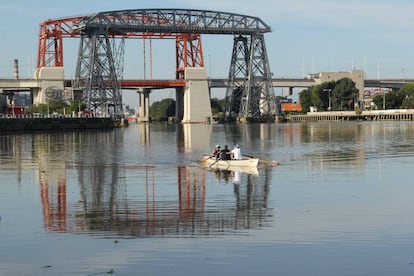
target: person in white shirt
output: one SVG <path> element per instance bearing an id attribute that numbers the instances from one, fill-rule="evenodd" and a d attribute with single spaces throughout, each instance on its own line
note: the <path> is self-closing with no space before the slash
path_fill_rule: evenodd
<path id="1" fill-rule="evenodd" d="M 239 145 L 235 145 L 231 151 L 232 157 L 232 159 L 236 160 L 240 160 L 243 159 Z"/>

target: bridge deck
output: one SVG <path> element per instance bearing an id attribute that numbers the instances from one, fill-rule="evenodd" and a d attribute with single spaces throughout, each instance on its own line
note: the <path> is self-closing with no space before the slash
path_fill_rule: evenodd
<path id="1" fill-rule="evenodd" d="M 121 87 L 126 88 L 143 87 L 164 88 L 185 87 L 186 84 L 184 80 L 123 80 L 119 83 L 121 83 Z"/>
<path id="2" fill-rule="evenodd" d="M 185 80 L 168 79 L 148 80 L 130 80 L 121 80 L 121 87 L 124 89 L 135 89 L 140 87 L 157 88 L 168 88 L 185 87 Z M 15 90 L 28 90 L 42 87 L 42 81 L 34 79 L 0 79 L 0 90 L 6 91 Z M 364 81 L 365 87 L 375 87 L 379 86 L 386 87 L 392 87 L 399 90 L 403 85 L 414 81 L 413 79 L 395 79 L 373 80 L 367 79 Z M 273 87 L 309 87 L 316 84 L 315 80 L 311 79 L 289 79 L 280 78 L 276 79 L 273 79 Z M 212 88 L 226 88 L 228 80 L 224 79 L 215 78 L 213 79 L 209 79 L 209 86 Z M 65 87 L 72 87 L 72 80 L 64 80 Z"/>

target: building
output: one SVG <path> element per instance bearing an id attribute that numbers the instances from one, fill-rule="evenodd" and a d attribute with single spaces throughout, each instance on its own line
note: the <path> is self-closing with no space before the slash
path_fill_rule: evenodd
<path id="1" fill-rule="evenodd" d="M 308 79 L 313 79 L 317 85 L 327 82 L 333 81 L 337 81 L 343 78 L 348 78 L 352 80 L 355 84 L 355 85 L 359 92 L 358 100 L 363 102 L 364 96 L 364 88 L 365 90 L 364 83 L 365 79 L 364 78 L 364 71 L 362 70 L 350 70 L 352 71 L 336 72 L 323 72 L 315 74 L 310 74 L 308 75 Z"/>

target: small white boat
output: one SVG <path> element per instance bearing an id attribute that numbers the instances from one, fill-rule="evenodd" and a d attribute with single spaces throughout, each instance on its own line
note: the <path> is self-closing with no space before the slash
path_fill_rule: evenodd
<path id="1" fill-rule="evenodd" d="M 252 167 L 244 166 L 239 166 L 219 165 L 215 164 L 210 167 L 207 167 L 211 170 L 216 171 L 229 171 L 235 173 L 241 173 L 253 175 L 258 175 L 259 173 L 257 167 L 250 166 Z"/>
<path id="2" fill-rule="evenodd" d="M 216 168 L 214 167 L 223 168 L 234 168 L 234 169 L 239 167 L 242 168 L 257 168 L 259 160 L 258 158 L 246 158 L 239 160 L 218 160 L 215 158 L 210 157 L 206 155 L 204 155 L 202 160 L 203 164 L 209 166 L 207 167 Z"/>

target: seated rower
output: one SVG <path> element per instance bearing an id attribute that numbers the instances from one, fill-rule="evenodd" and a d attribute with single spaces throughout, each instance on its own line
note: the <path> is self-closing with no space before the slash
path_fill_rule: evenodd
<path id="1" fill-rule="evenodd" d="M 222 150 L 221 149 L 220 155 L 220 159 L 223 160 L 231 160 L 231 151 L 229 150 L 227 145 L 226 144 Z"/>
<path id="2" fill-rule="evenodd" d="M 238 144 L 236 144 L 231 151 L 231 155 L 233 160 L 239 160 L 243 159 L 241 152 L 241 150 Z"/>
<path id="3" fill-rule="evenodd" d="M 218 159 L 220 156 L 221 149 L 220 145 L 217 144 L 214 149 L 210 156 L 210 157 Z"/>

